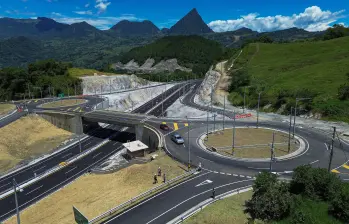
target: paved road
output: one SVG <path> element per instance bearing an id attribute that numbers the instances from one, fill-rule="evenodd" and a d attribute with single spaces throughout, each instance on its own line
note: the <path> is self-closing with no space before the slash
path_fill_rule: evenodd
<path id="1" fill-rule="evenodd" d="M 54 173 L 46 178 L 40 180 L 25 188 L 23 192 L 19 194 L 19 204 L 21 210 L 32 204 L 56 190 L 68 183 L 89 170 L 94 164 L 101 162 L 109 156 L 119 150 L 122 143 L 135 139 L 134 133 L 130 129 L 130 133 L 120 131 L 122 127 L 115 125 L 110 125 L 105 128 L 101 128 L 93 133 L 91 137 L 84 141 L 84 150 L 90 148 L 108 138 L 112 135 L 116 135 L 112 138 L 110 138 L 111 141 L 74 163 Z M 15 178 L 20 182 L 25 182 L 34 176 L 33 172 L 36 170 L 37 174 L 58 165 L 61 162 L 79 153 L 78 146 L 76 145 L 61 152 L 54 156 L 48 158 L 37 164 L 31 166 L 0 179 L 0 190 L 3 191 L 10 188 L 12 179 Z M 10 195 L 0 201 L 0 221 L 10 217 L 15 211 L 14 196 Z M 159 115 L 157 110 L 153 110 L 149 111 L 154 105 L 152 101 L 149 101 L 133 111 L 133 113 L 146 113 L 148 110 L 150 115 Z M 167 90 L 164 94 L 168 96 L 182 87 L 182 85 L 178 85 Z M 160 102 L 164 98 L 160 95 L 152 100 Z M 170 100 L 173 101 L 173 96 L 166 100 Z"/>

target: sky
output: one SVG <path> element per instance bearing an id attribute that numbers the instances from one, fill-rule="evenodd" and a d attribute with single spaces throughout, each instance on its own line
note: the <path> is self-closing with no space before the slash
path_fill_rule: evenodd
<path id="1" fill-rule="evenodd" d="M 104 30 L 109 28 L 124 19 L 134 21 L 150 20 L 160 28 L 169 28 L 193 8 L 196 8 L 206 23 L 216 32 L 230 31 L 245 27 L 261 32 L 271 31 L 296 27 L 305 29 L 309 31 L 319 31 L 327 29 L 330 26 L 337 23 L 349 26 L 349 0 L 247 0 L 243 1 L 231 0 L 175 0 L 171 1 L 157 0 L 0 0 L 0 17 L 25 18 L 47 17 L 55 19 L 56 21 L 70 24 L 85 21 L 98 28 Z"/>

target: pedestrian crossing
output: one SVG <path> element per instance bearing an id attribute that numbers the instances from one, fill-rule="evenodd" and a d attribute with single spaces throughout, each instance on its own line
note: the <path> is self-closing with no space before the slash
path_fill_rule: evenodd
<path id="1" fill-rule="evenodd" d="M 167 124 L 171 130 L 172 129 L 175 130 L 175 131 L 189 126 L 189 124 L 188 123 L 176 122 L 162 122 L 162 124 Z"/>

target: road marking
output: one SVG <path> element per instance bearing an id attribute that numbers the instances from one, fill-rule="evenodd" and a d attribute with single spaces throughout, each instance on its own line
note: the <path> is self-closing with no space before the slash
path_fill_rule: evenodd
<path id="1" fill-rule="evenodd" d="M 36 100 L 34 102 L 36 103 L 40 100 Z"/>
<path id="2" fill-rule="evenodd" d="M 225 173 L 224 172 L 220 172 L 220 174 L 225 175 Z"/>
<path id="3" fill-rule="evenodd" d="M 117 142 L 116 142 L 112 145 L 114 146 L 119 143 Z"/>
<path id="4" fill-rule="evenodd" d="M 99 152 L 99 153 L 92 157 L 93 158 L 94 158 L 101 154 L 103 152 Z"/>
<path id="5" fill-rule="evenodd" d="M 4 187 L 11 184 L 12 183 L 10 183 L 0 186 L 0 188 Z"/>
<path id="6" fill-rule="evenodd" d="M 229 174 L 229 176 L 233 174 L 227 173 L 228 176 Z"/>
<path id="7" fill-rule="evenodd" d="M 312 162 L 309 164 L 313 164 L 320 161 L 318 160 L 316 160 Z"/>
<path id="8" fill-rule="evenodd" d="M 233 176 L 237 177 L 238 175 L 237 174 L 233 174 Z"/>
<path id="9" fill-rule="evenodd" d="M 252 177 L 249 176 L 245 176 L 250 179 Z"/>
<path id="10" fill-rule="evenodd" d="M 210 184 L 214 181 L 212 181 L 208 179 L 199 184 L 194 187 L 198 187 L 203 185 Z"/>
<path id="11" fill-rule="evenodd" d="M 42 187 L 44 186 L 42 185 L 38 187 L 27 193 L 25 194 L 28 195 L 33 192 L 41 188 Z"/>
<path id="12" fill-rule="evenodd" d="M 33 101 L 28 101 L 27 104 L 29 104 Z"/>
<path id="13" fill-rule="evenodd" d="M 242 175 L 238 175 L 243 178 L 246 176 Z"/>
<path id="14" fill-rule="evenodd" d="M 337 173 L 341 173 L 335 169 L 334 169 L 330 172 Z"/>
<path id="15" fill-rule="evenodd" d="M 70 108 L 66 111 L 70 111 L 74 108 Z"/>
<path id="16" fill-rule="evenodd" d="M 178 124 L 177 123 L 173 123 L 174 127 L 174 130 L 178 130 L 179 128 L 178 129 Z"/>
<path id="17" fill-rule="evenodd" d="M 259 168 L 251 167 L 247 167 L 250 169 L 255 169 L 259 170 L 257 169 L 264 170 L 269 170 L 271 168 Z"/>
<path id="18" fill-rule="evenodd" d="M 166 124 L 166 122 L 162 122 L 162 124 Z"/>
<path id="19" fill-rule="evenodd" d="M 91 144 L 93 142 L 89 142 L 84 145 L 87 146 Z"/>
<path id="20" fill-rule="evenodd" d="M 349 169 L 349 166 L 345 164 L 341 167 L 344 167 L 345 169 Z"/>
<path id="21" fill-rule="evenodd" d="M 216 174 L 218 174 L 218 172 L 216 171 L 213 172 Z"/>
<path id="22" fill-rule="evenodd" d="M 76 169 L 77 167 L 77 166 L 73 168 L 66 172 L 65 174 L 67 174 L 72 171 Z"/>
<path id="23" fill-rule="evenodd" d="M 32 171 L 35 172 L 47 166 L 43 166 L 35 170 Z"/>
<path id="24" fill-rule="evenodd" d="M 186 128 L 187 127 L 190 125 L 187 123 L 184 124 Z"/>
<path id="25" fill-rule="evenodd" d="M 325 143 L 324 142 L 327 152 L 329 150 L 328 145 Z"/>
<path id="26" fill-rule="evenodd" d="M 73 110 L 75 112 L 81 108 L 79 107 L 78 107 Z"/>
<path id="27" fill-rule="evenodd" d="M 68 153 L 70 154 L 65 155 L 62 157 L 63 159 L 71 155 L 72 155 L 72 153 Z"/>

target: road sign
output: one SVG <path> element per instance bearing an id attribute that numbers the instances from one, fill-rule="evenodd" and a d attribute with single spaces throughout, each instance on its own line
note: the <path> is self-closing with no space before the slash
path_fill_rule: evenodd
<path id="1" fill-rule="evenodd" d="M 64 93 L 60 93 L 59 95 L 58 93 L 58 97 L 63 98 L 64 97 Z"/>
<path id="2" fill-rule="evenodd" d="M 87 218 L 76 208 L 73 206 L 74 217 L 77 224 L 87 224 L 89 223 Z"/>
<path id="3" fill-rule="evenodd" d="M 212 183 L 214 181 L 212 181 L 208 179 L 206 180 L 201 183 L 195 186 L 197 187 L 208 184 Z"/>

